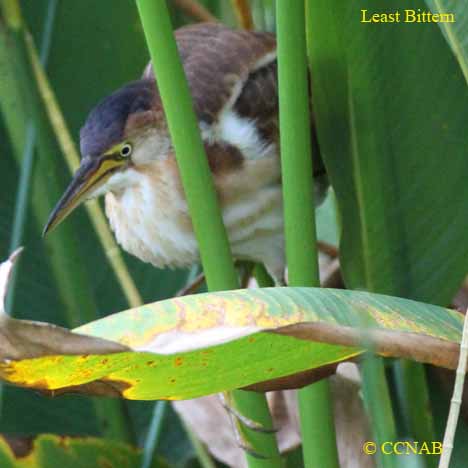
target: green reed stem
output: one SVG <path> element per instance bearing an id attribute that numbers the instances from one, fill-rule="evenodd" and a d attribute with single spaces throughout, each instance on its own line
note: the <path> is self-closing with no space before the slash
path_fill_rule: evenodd
<path id="1" fill-rule="evenodd" d="M 156 452 L 163 426 L 164 419 L 169 403 L 166 401 L 158 401 L 154 403 L 153 414 L 148 432 L 143 449 L 141 468 L 151 468 Z"/>
<path id="2" fill-rule="evenodd" d="M 238 279 L 234 268 L 229 245 L 206 156 L 193 109 L 192 101 L 173 35 L 166 3 L 162 1 L 156 2 L 152 0 L 136 0 L 151 57 L 174 147 L 199 249 L 209 291 L 234 289 L 239 287 Z M 257 453 L 264 455 L 265 459 L 257 458 L 247 453 L 247 460 L 250 468 L 281 466 L 274 434 L 252 434 L 246 431 L 247 439 Z M 234 402 L 241 405 L 240 411 L 250 415 L 254 412 L 256 421 L 266 427 L 271 427 L 271 419 L 264 395 L 251 395 L 241 391 L 234 391 L 233 396 Z"/>
<path id="3" fill-rule="evenodd" d="M 307 72 L 307 55 L 304 14 L 305 10 L 304 0 L 286 2 L 278 0 L 276 4 L 277 20 L 279 94 L 280 114 L 280 132 L 286 247 L 289 282 L 290 286 L 318 286 L 319 282 L 313 193 L 311 127 L 309 96 Z M 328 381 L 324 380 L 299 391 L 299 403 L 304 461 L 306 467 L 338 467 L 338 461 L 331 400 Z"/>
<path id="4" fill-rule="evenodd" d="M 377 445 L 377 447 L 381 447 L 383 443 L 397 440 L 397 434 L 388 386 L 385 373 L 385 368 L 383 358 L 373 355 L 372 351 L 362 358 L 362 363 L 360 369 L 363 381 L 362 386 L 363 398 L 370 420 L 373 438 Z M 395 467 L 398 461 L 394 455 L 384 455 L 379 450 L 376 454 L 378 465 L 384 468 L 390 468 Z M 365 331 L 363 337 L 364 343 L 366 340 Z"/>
<path id="5" fill-rule="evenodd" d="M 400 407 L 405 433 L 412 437 L 415 441 L 431 443 L 437 439 L 435 432 L 433 419 L 430 402 L 429 390 L 427 385 L 425 368 L 423 364 L 403 359 L 398 359 L 393 363 L 392 367 L 397 396 L 397 403 Z M 430 468 L 437 467 L 437 457 L 430 455 L 423 455 L 425 464 Z"/>

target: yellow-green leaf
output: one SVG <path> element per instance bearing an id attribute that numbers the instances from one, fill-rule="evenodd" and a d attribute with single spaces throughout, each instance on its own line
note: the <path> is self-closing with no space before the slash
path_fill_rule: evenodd
<path id="1" fill-rule="evenodd" d="M 203 294 L 170 299 L 119 313 L 78 328 L 74 332 L 116 342 L 132 350 L 118 353 L 92 354 L 84 348 L 81 355 L 57 355 L 11 361 L 1 354 L 0 377 L 11 384 L 60 393 L 66 391 L 81 391 L 99 394 L 118 395 L 131 399 L 186 399 L 241 387 L 293 374 L 355 357 L 364 350 L 363 343 L 371 343 L 376 351 L 387 355 L 411 357 L 424 362 L 453 367 L 456 359 L 462 324 L 462 315 L 455 311 L 402 299 L 363 292 L 312 288 L 268 288 Z"/>

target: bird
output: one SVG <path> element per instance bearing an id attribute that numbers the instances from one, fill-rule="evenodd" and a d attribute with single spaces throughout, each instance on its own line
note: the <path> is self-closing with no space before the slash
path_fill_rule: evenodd
<path id="1" fill-rule="evenodd" d="M 195 112 L 234 259 L 263 263 L 277 284 L 284 284 L 285 260 L 283 208 L 282 198 L 276 41 L 273 33 L 238 30 L 216 23 L 199 23 L 177 29 L 174 34 L 191 94 Z M 141 78 L 127 84 L 100 101 L 89 114 L 80 132 L 81 163 L 64 193 L 51 213 L 44 230 L 44 235 L 53 229 L 84 201 L 104 195 L 106 214 L 117 241 L 129 253 L 157 267 L 189 267 L 199 262 L 199 252 L 157 83 L 150 63 L 145 69 Z M 315 191 L 305 203 L 319 203 L 324 196 L 328 183 L 313 124 L 311 124 L 311 141 L 313 146 Z"/>

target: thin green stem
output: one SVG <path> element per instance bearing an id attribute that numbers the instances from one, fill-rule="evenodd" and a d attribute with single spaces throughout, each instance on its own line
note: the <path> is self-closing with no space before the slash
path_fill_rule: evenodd
<path id="1" fill-rule="evenodd" d="M 303 0 L 288 2 L 278 0 L 276 4 L 277 17 L 280 132 L 285 226 L 286 248 L 289 282 L 290 286 L 315 286 L 319 285 L 313 193 L 311 127 L 307 69 L 307 56 L 304 12 L 305 6 Z M 299 391 L 299 402 L 304 460 L 305 466 L 337 467 L 338 463 L 332 408 L 328 382 L 322 381 Z"/>
<path id="2" fill-rule="evenodd" d="M 363 345 L 371 352 L 363 358 L 360 368 L 362 379 L 362 390 L 364 403 L 370 420 L 372 433 L 375 441 L 379 447 L 386 442 L 396 441 L 397 436 L 396 426 L 385 369 L 385 362 L 383 358 L 372 354 L 372 347 L 367 341 L 366 335 L 364 330 L 363 339 Z M 391 455 L 383 455 L 378 452 L 379 465 L 384 468 L 396 466 L 397 460 Z M 367 325 L 362 326 L 363 330 Z"/>
<path id="3" fill-rule="evenodd" d="M 277 1 L 278 69 L 279 89 L 280 131 L 283 190 L 285 229 L 289 284 L 293 286 L 315 286 L 319 284 L 316 244 L 315 218 L 313 198 L 313 181 L 311 137 L 311 124 L 308 87 L 304 13 L 304 2 L 300 0 L 290 3 Z"/>
<path id="4" fill-rule="evenodd" d="M 397 435 L 388 387 L 386 379 L 383 358 L 368 353 L 362 360 L 361 371 L 363 382 L 362 386 L 364 401 L 370 420 L 374 439 L 378 447 L 382 447 L 382 443 L 396 441 Z M 379 462 L 379 466 L 386 468 L 391 468 L 396 466 L 397 459 L 392 455 L 385 455 L 378 451 L 377 455 Z M 362 341 L 366 341 L 365 334 Z"/>
<path id="5" fill-rule="evenodd" d="M 397 392 L 397 401 L 401 408 L 400 412 L 405 426 L 405 432 L 421 443 L 425 442 L 430 443 L 436 440 L 436 436 L 434 428 L 434 423 L 431 410 L 429 393 L 426 381 L 426 375 L 424 366 L 419 363 L 403 359 L 398 359 L 393 364 L 394 380 Z M 424 456 L 427 467 L 433 467 L 437 466 L 437 459 L 432 455 Z"/>
<path id="6" fill-rule="evenodd" d="M 230 249 L 201 137 L 188 86 L 173 35 L 166 3 L 164 1 L 156 2 L 152 0 L 136 0 L 138 6 L 167 120 L 180 171 L 181 177 L 189 208 L 209 291 L 239 288 L 238 280 L 231 256 Z M 260 459 L 247 454 L 247 460 L 250 467 L 264 467 L 281 466 L 274 434 L 260 434 L 254 437 L 247 434 L 249 442 L 257 453 L 264 455 L 267 459 Z M 235 391 L 232 396 L 236 405 L 241 404 L 240 411 L 250 416 L 254 411 L 257 422 L 268 425 L 271 419 L 264 395 L 252 396 L 241 391 Z"/>
<path id="7" fill-rule="evenodd" d="M 165 415 L 169 404 L 167 401 L 159 401 L 154 404 L 153 414 L 143 449 L 143 454 L 141 468 L 149 468 L 152 466 L 162 429 Z"/>
<path id="8" fill-rule="evenodd" d="M 248 454 L 247 459 L 249 467 L 262 468 L 276 467 L 280 468 L 284 466 L 278 451 L 276 440 L 274 435 L 251 430 L 252 429 L 242 426 L 242 432 L 258 455 L 256 456 Z M 264 428 L 273 428 L 273 422 L 269 410 L 265 395 L 261 393 L 249 392 L 237 390 L 233 395 L 236 407 L 242 414 L 246 414 L 251 419 L 256 422 L 261 424 Z M 264 456 L 268 454 L 268 458 L 262 459 L 257 456 Z"/>

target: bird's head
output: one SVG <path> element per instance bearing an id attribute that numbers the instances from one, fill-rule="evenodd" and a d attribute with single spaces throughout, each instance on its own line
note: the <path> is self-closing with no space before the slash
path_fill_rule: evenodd
<path id="1" fill-rule="evenodd" d="M 164 127 L 164 120 L 153 80 L 139 80 L 125 86 L 103 100 L 92 110 L 80 132 L 81 163 L 68 187 L 52 212 L 44 229 L 44 235 L 55 227 L 84 201 L 95 198 L 108 192 L 122 190 L 135 182 L 135 169 L 142 165 L 147 164 L 168 153 L 170 148 L 170 142 Z"/>

